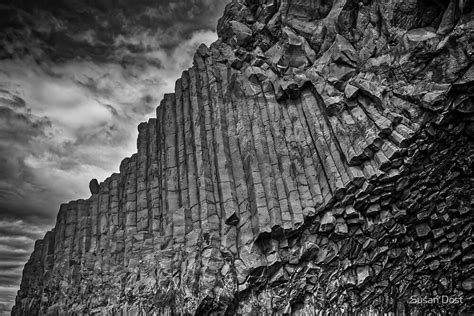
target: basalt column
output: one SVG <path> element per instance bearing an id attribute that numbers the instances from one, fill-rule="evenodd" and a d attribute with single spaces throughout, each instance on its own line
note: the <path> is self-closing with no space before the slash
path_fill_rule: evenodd
<path id="1" fill-rule="evenodd" d="M 61 205 L 55 228 L 38 242 L 25 268 L 13 315 L 101 314 L 105 315 L 240 314 L 380 314 L 392 312 L 402 315 L 474 313 L 473 241 L 474 195 L 474 7 L 468 1 L 375 1 L 235 0 L 228 4 L 218 24 L 219 39 L 209 47 L 201 45 L 194 56 L 193 65 L 176 81 L 174 93 L 166 94 L 154 117 L 138 126 L 137 153 L 122 161 L 119 172 L 99 183 L 91 182 L 91 197 Z M 445 303 L 421 304 L 422 297 L 449 300 Z"/>

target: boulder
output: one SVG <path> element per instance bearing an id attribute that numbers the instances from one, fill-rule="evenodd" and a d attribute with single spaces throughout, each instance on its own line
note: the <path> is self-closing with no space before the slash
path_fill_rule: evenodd
<path id="1" fill-rule="evenodd" d="M 97 179 L 92 179 L 89 183 L 89 188 L 92 195 L 98 194 L 100 190 L 100 186 Z"/>

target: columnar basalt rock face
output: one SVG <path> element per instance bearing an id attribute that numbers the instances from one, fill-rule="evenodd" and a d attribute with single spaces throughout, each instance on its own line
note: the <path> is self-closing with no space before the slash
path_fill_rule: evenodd
<path id="1" fill-rule="evenodd" d="M 230 3 L 218 25 L 220 39 L 209 47 L 200 46 L 194 57 L 194 64 L 176 83 L 174 94 L 166 94 L 153 119 L 138 126 L 137 154 L 123 160 L 119 172 L 101 183 L 91 182 L 91 198 L 61 205 L 55 229 L 38 242 L 25 268 L 13 315 L 99 314 L 219 314 L 284 313 L 306 315 L 329 312 L 341 314 L 398 312 L 417 315 L 423 312 L 473 312 L 474 300 L 473 212 L 474 206 L 474 72 L 473 59 L 474 9 L 468 1 L 369 1 L 249 0 Z M 416 304 L 416 297 L 447 297 L 463 299 L 459 304 Z"/>

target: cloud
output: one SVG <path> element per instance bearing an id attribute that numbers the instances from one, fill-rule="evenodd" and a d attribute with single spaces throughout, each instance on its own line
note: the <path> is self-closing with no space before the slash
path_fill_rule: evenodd
<path id="1" fill-rule="evenodd" d="M 6 20 L 4 36 L 0 36 L 0 42 L 5 49 L 0 52 L 0 56 L 16 56 L 33 55 L 37 57 L 47 55 L 56 60 L 65 60 L 80 57 L 103 61 L 120 61 L 127 55 L 132 55 L 160 48 L 173 50 L 183 40 L 189 39 L 196 30 L 215 30 L 216 21 L 223 11 L 226 1 L 192 0 L 158 1 L 142 0 L 113 2 L 109 1 L 64 1 L 26 0 L 19 3 L 11 1 L 0 9 L 0 18 Z M 17 40 L 25 37 L 25 41 Z"/>
<path id="2" fill-rule="evenodd" d="M 44 235 L 45 226 L 32 223 L 25 222 L 21 220 L 0 220 L 0 308 L 0 316 L 7 312 L 11 309 L 20 281 L 21 275 L 24 265 L 30 256 L 35 240 L 40 238 Z"/>
<path id="3" fill-rule="evenodd" d="M 1 316 L 5 316 L 10 315 L 11 308 L 15 299 L 16 293 L 17 293 L 17 289 L 13 287 L 1 286 L 0 287 L 0 314 Z M 0 277 L 0 283 L 4 284 L 3 283 L 3 281 Z"/>

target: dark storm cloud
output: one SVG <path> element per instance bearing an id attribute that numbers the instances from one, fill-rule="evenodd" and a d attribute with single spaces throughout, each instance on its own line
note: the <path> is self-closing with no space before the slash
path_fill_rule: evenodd
<path id="1" fill-rule="evenodd" d="M 7 90 L 0 89 L 0 104 L 5 104 L 5 106 L 15 108 L 24 108 L 26 104 L 25 101 L 21 98 L 17 96 L 11 96 Z"/>
<path id="2" fill-rule="evenodd" d="M 44 226 L 39 226 L 34 223 L 28 223 L 21 220 L 15 220 L 11 221 L 3 218 L 0 222 L 0 309 L 0 314 L 6 313 L 11 307 L 17 287 L 20 281 L 21 276 L 21 272 L 26 262 L 30 256 L 33 244 L 35 240 L 43 237 Z"/>
<path id="3" fill-rule="evenodd" d="M 4 271 L 1 275 L 0 273 L 0 282 L 1 284 L 5 284 L 11 286 L 18 282 L 18 273 L 19 271 L 21 274 L 21 269 L 24 267 L 19 265 L 16 269 L 12 269 Z M 1 308 L 0 311 L 2 311 Z M 11 305 L 10 308 L 11 310 Z"/>
<path id="4" fill-rule="evenodd" d="M 14 288 L 2 287 L 0 287 L 0 315 L 4 316 L 10 315 L 11 306 L 11 302 L 14 302 L 14 297 L 15 299 L 16 292 Z"/>
<path id="5" fill-rule="evenodd" d="M 31 138 L 43 133 L 45 127 L 50 126 L 50 122 L 45 118 L 34 118 L 31 114 L 27 113 L 16 112 L 14 108 L 0 105 L 0 141 L 7 142 L 11 140 L 26 142 L 30 141 Z M 24 102 L 21 98 L 15 97 L 18 99 Z"/>
<path id="6" fill-rule="evenodd" d="M 101 61 L 117 60 L 124 62 L 130 61 L 127 56 L 137 57 L 142 53 L 158 48 L 172 50 L 184 39 L 189 39 L 196 30 L 214 30 L 217 18 L 223 10 L 226 1 L 194 0 L 157 1 L 149 0 L 121 1 L 27 0 L 22 1 L 10 0 L 0 7 L 0 20 L 2 20 L 3 36 L 0 36 L 4 49 L 0 56 L 9 57 L 27 54 L 37 56 L 46 55 L 56 60 L 63 60 L 80 57 Z M 25 41 L 18 41 L 22 37 Z"/>
<path id="7" fill-rule="evenodd" d="M 33 203 L 28 203 L 28 186 L 35 183 L 35 176 L 33 171 L 25 163 L 24 156 L 26 149 L 32 147 L 36 139 L 45 136 L 46 130 L 52 126 L 48 119 L 35 116 L 24 106 L 24 100 L 16 96 L 11 96 L 3 91 L 0 103 L 0 218 L 22 218 L 26 217 L 35 218 L 48 218 L 49 212 L 40 206 Z"/>
<path id="8" fill-rule="evenodd" d="M 30 230 L 26 231 L 19 230 L 18 228 L 21 228 L 21 224 L 20 220 L 15 222 L 9 222 L 8 226 L 4 226 L 0 224 L 0 237 L 8 236 L 11 237 L 26 237 L 34 240 L 38 239 L 39 234 L 41 238 L 41 233 L 37 231 Z M 0 257 L 4 258 L 3 257 L 3 253 L 1 249 L 0 250 Z"/>
<path id="9" fill-rule="evenodd" d="M 27 258 L 30 256 L 30 252 L 28 248 L 27 250 L 15 251 L 4 250 L 0 250 L 0 256 L 5 259 L 2 260 L 12 260 L 18 263 L 19 262 L 25 262 L 25 258 Z"/>
<path id="10" fill-rule="evenodd" d="M 12 212 L 10 209 L 12 201 L 17 201 L 26 198 L 22 189 L 24 183 L 31 183 L 34 179 L 34 173 L 27 166 L 24 159 L 25 149 L 32 146 L 36 139 L 46 136 L 46 130 L 51 127 L 51 122 L 46 118 L 33 115 L 25 105 L 25 101 L 21 98 L 17 96 L 9 94 L 5 89 L 0 94 L 0 214 Z"/>

